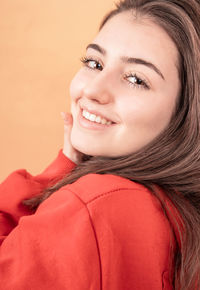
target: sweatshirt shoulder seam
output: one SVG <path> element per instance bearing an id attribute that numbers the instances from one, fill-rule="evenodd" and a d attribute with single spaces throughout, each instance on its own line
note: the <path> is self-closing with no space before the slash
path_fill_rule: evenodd
<path id="1" fill-rule="evenodd" d="M 148 192 L 147 190 L 132 188 L 126 187 L 122 187 L 120 188 L 111 190 L 100 194 L 93 198 L 87 202 L 88 205 L 94 202 L 99 199 L 104 197 L 113 193 L 115 193 L 126 190 L 138 190 L 136 191 L 144 192 L 144 191 Z"/>
<path id="2" fill-rule="evenodd" d="M 128 187 L 119 187 L 119 188 L 106 191 L 103 192 L 98 194 L 97 195 L 86 202 L 85 202 L 77 195 L 75 191 L 74 192 L 71 188 L 69 189 L 68 187 L 68 191 L 69 190 L 77 196 L 86 206 L 94 202 L 99 199 L 104 197 L 110 194 L 126 190 L 136 190 L 138 192 L 143 192 L 150 193 L 150 191 L 146 188 L 145 187 L 141 189 L 140 188 Z"/>
<path id="3" fill-rule="evenodd" d="M 90 212 L 87 206 L 87 203 L 86 203 L 72 190 L 68 188 L 69 191 L 75 195 L 84 206 L 86 208 L 88 215 L 91 227 L 92 227 L 92 229 L 96 243 L 97 251 L 99 260 L 100 276 L 100 289 L 102 289 L 102 265 L 100 253 L 100 249 L 97 237 L 96 231 L 93 223 L 92 218 L 90 214 Z"/>

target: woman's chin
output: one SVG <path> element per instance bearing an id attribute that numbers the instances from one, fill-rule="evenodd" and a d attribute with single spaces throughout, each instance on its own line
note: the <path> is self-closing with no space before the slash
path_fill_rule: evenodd
<path id="1" fill-rule="evenodd" d="M 71 138 L 71 143 L 73 147 L 73 148 L 82 153 L 86 155 L 92 155 L 90 156 L 98 155 L 97 149 L 96 151 L 94 148 L 90 148 L 93 146 L 89 146 L 87 142 L 87 144 L 85 144 L 82 139 L 82 142 L 79 138 L 79 140 Z"/>

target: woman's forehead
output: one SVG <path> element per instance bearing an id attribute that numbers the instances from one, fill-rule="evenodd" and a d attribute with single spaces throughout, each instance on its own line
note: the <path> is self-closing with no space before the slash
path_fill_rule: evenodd
<path id="1" fill-rule="evenodd" d="M 148 61 L 155 63 L 159 66 L 165 70 L 165 67 L 174 66 L 177 70 L 178 62 L 178 51 L 175 44 L 166 31 L 154 21 L 149 18 L 145 17 L 144 19 L 135 19 L 130 12 L 129 14 L 124 12 L 114 16 L 106 23 L 96 36 L 92 42 L 98 44 L 103 48 L 105 57 L 119 58 L 123 56 L 139 58 L 144 58 Z"/>

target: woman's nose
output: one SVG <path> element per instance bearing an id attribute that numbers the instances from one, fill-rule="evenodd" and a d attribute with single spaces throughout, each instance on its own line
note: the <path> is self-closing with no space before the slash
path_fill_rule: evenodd
<path id="1" fill-rule="evenodd" d="M 87 98 L 94 101 L 102 104 L 106 104 L 111 102 L 114 100 L 113 89 L 114 89 L 112 86 L 111 81 L 108 75 L 107 75 L 102 72 L 101 72 L 93 78 L 89 80 L 89 81 L 85 86 L 83 89 L 83 95 Z"/>

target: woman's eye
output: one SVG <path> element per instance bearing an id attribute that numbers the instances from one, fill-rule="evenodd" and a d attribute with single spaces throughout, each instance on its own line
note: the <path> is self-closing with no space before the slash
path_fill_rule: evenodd
<path id="1" fill-rule="evenodd" d="M 128 84 L 134 87 L 146 89 L 150 89 L 150 88 L 147 82 L 139 77 L 135 74 L 126 74 L 124 78 L 127 79 L 133 79 L 130 81 L 128 81 Z M 103 68 L 100 63 L 96 60 L 91 58 L 86 57 L 82 57 L 80 60 L 84 65 L 85 66 L 90 69 L 94 70 L 96 69 L 102 71 L 103 69 Z"/>
<path id="2" fill-rule="evenodd" d="M 132 74 L 128 74 L 130 75 L 125 75 L 126 80 L 127 79 L 131 79 L 131 81 L 129 81 L 129 83 L 130 85 L 135 87 L 135 86 L 140 88 L 149 89 L 149 86 L 146 81 L 142 79 L 135 74 L 134 75 Z"/>
<path id="3" fill-rule="evenodd" d="M 100 63 L 96 60 L 90 58 L 84 57 L 83 57 L 80 59 L 83 64 L 87 67 L 93 69 L 103 70 L 102 69 L 102 67 Z"/>

